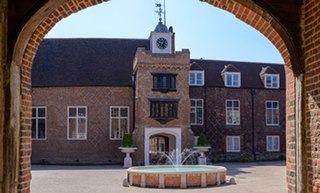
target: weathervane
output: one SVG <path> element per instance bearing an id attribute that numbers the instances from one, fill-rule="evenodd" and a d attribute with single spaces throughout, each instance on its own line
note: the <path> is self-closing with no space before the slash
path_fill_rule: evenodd
<path id="1" fill-rule="evenodd" d="M 159 22 L 163 21 L 162 20 L 162 13 L 164 16 L 164 25 L 166 25 L 166 17 L 165 4 L 165 0 L 163 2 L 163 10 L 162 8 L 162 4 L 160 3 L 156 3 L 155 6 L 159 8 L 159 10 L 155 10 L 156 14 L 157 12 L 159 16 Z"/>

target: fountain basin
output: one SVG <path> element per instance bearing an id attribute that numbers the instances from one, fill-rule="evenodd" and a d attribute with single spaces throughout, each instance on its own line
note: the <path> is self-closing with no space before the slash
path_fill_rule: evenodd
<path id="1" fill-rule="evenodd" d="M 195 165 L 178 165 L 176 166 L 152 166 L 132 167 L 127 169 L 129 185 L 142 187 L 165 188 L 178 188 L 199 187 L 203 187 L 219 185 L 226 182 L 226 168 L 219 166 Z"/>

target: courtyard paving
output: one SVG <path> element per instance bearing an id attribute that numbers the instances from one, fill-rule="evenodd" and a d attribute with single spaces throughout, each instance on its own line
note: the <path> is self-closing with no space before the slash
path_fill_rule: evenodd
<path id="1" fill-rule="evenodd" d="M 287 193 L 286 178 L 286 169 L 284 161 L 277 161 L 273 162 L 236 163 L 223 163 L 215 164 L 227 167 L 227 180 L 234 176 L 237 184 L 233 185 L 227 184 L 218 187 L 214 187 L 195 189 L 156 189 L 133 187 L 122 187 L 123 179 L 126 179 L 126 170 L 119 166 L 67 166 L 45 165 L 32 165 L 32 172 L 31 193 L 120 193 L 124 192 L 137 193 L 157 193 L 161 192 L 168 193 L 178 193 L 176 192 L 191 193 L 197 192 L 206 193 Z"/>

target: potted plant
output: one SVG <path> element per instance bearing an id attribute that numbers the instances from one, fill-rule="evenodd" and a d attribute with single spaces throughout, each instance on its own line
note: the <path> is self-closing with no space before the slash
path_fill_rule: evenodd
<path id="1" fill-rule="evenodd" d="M 127 168 L 131 167 L 132 165 L 132 158 L 130 157 L 130 153 L 134 153 L 137 149 L 137 147 L 133 144 L 133 140 L 131 134 L 127 133 L 125 133 L 122 140 L 122 145 L 118 148 L 122 151 L 120 152 L 126 153 L 126 157 L 124 159 L 124 167 Z"/>
<path id="2" fill-rule="evenodd" d="M 208 143 L 206 136 L 202 133 L 201 133 L 198 138 L 197 145 L 192 148 L 199 152 L 200 152 L 200 156 L 198 158 L 198 163 L 201 165 L 206 165 L 206 159 L 205 152 L 208 152 L 211 147 Z"/>

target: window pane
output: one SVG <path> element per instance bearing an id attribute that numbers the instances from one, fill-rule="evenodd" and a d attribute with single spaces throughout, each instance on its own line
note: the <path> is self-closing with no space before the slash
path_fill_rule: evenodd
<path id="1" fill-rule="evenodd" d="M 45 119 L 38 119 L 38 138 L 40 139 L 44 139 L 46 135 L 46 131 L 45 127 L 46 129 Z"/>
<path id="2" fill-rule="evenodd" d="M 274 137 L 274 148 L 273 146 L 274 150 L 278 150 L 279 148 L 279 143 L 278 139 L 280 138 Z"/>
<path id="3" fill-rule="evenodd" d="M 36 139 L 37 138 L 36 129 L 36 119 L 32 119 L 32 138 Z"/>
<path id="4" fill-rule="evenodd" d="M 195 110 L 196 109 L 191 109 L 191 113 L 190 120 L 191 118 L 191 123 L 194 123 L 192 124 L 196 123 Z"/>
<path id="5" fill-rule="evenodd" d="M 269 151 L 273 149 L 272 146 L 272 138 L 271 137 L 267 137 L 267 150 L 269 150 Z"/>
<path id="6" fill-rule="evenodd" d="M 273 76 L 272 79 L 273 84 L 276 85 L 277 85 L 278 81 L 278 77 L 277 76 Z"/>
<path id="7" fill-rule="evenodd" d="M 234 120 L 233 124 L 239 124 L 240 122 L 240 113 L 241 112 L 238 111 L 234 112 L 234 114 L 233 120 L 234 118 L 233 122 Z"/>
<path id="8" fill-rule="evenodd" d="M 227 103 L 227 107 L 232 107 L 233 106 L 232 103 L 233 105 L 232 101 L 228 100 Z"/>
<path id="9" fill-rule="evenodd" d="M 278 109 L 275 109 L 273 115 L 273 124 L 278 124 L 279 123 L 278 116 L 279 118 L 278 113 Z"/>
<path id="10" fill-rule="evenodd" d="M 272 106 L 271 102 L 267 102 L 266 104 L 267 108 L 271 108 Z"/>
<path id="11" fill-rule="evenodd" d="M 195 100 L 191 100 L 191 105 L 192 107 L 196 106 L 196 101 Z"/>
<path id="12" fill-rule="evenodd" d="M 202 124 L 202 112 L 203 112 L 201 108 L 198 108 L 197 111 L 197 122 L 198 124 Z"/>
<path id="13" fill-rule="evenodd" d="M 114 117 L 119 117 L 119 108 L 112 108 L 111 111 L 111 116 Z"/>
<path id="14" fill-rule="evenodd" d="M 234 74 L 233 77 L 233 86 L 238 86 L 239 84 L 239 75 L 238 74 Z"/>
<path id="15" fill-rule="evenodd" d="M 158 80 L 156 76 L 153 76 L 153 88 L 157 88 L 158 86 Z"/>
<path id="16" fill-rule="evenodd" d="M 240 149 L 240 138 L 238 137 L 234 137 L 234 149 L 235 151 L 239 151 Z"/>
<path id="17" fill-rule="evenodd" d="M 77 138 L 76 127 L 76 119 L 69 119 L 69 138 Z"/>
<path id="18" fill-rule="evenodd" d="M 233 144 L 232 137 L 227 137 L 227 149 L 228 151 L 232 151 L 233 149 L 232 145 L 233 147 Z"/>
<path id="19" fill-rule="evenodd" d="M 197 73 L 197 84 L 202 84 L 202 73 Z"/>
<path id="20" fill-rule="evenodd" d="M 126 119 L 121 119 L 120 122 L 120 127 L 122 130 L 123 128 L 126 133 L 128 126 L 128 120 Z"/>
<path id="21" fill-rule="evenodd" d="M 272 86 L 273 88 L 277 88 L 278 86 L 278 81 L 279 83 L 278 76 L 273 76 L 272 79 Z"/>
<path id="22" fill-rule="evenodd" d="M 37 113 L 35 112 L 37 112 L 37 108 L 32 108 L 32 117 L 37 117 Z"/>
<path id="23" fill-rule="evenodd" d="M 126 108 L 121 108 L 120 116 L 123 117 L 128 117 L 128 109 Z"/>
<path id="24" fill-rule="evenodd" d="M 202 105 L 203 101 L 201 100 L 197 100 L 197 105 L 198 107 L 202 107 Z"/>
<path id="25" fill-rule="evenodd" d="M 278 103 L 277 102 L 273 102 L 273 108 L 278 108 Z"/>
<path id="26" fill-rule="evenodd" d="M 266 110 L 267 115 L 266 116 L 266 120 L 267 124 L 272 124 L 272 111 L 269 109 Z"/>
<path id="27" fill-rule="evenodd" d="M 233 106 L 237 108 L 240 106 L 239 103 L 239 101 L 233 101 Z"/>
<path id="28" fill-rule="evenodd" d="M 226 77 L 226 84 L 227 86 L 231 86 L 232 84 L 232 76 L 229 74 L 227 74 Z"/>
<path id="29" fill-rule="evenodd" d="M 38 108 L 38 117 L 45 117 L 45 108 Z"/>
<path id="30" fill-rule="evenodd" d="M 86 137 L 86 120 L 82 118 L 78 120 L 78 133 L 77 138 L 80 139 L 85 139 Z"/>
<path id="31" fill-rule="evenodd" d="M 271 78 L 270 76 L 266 76 L 266 87 L 271 87 L 271 81 L 272 83 Z"/>
<path id="32" fill-rule="evenodd" d="M 86 115 L 86 108 L 78 108 L 78 116 L 81 117 L 85 117 Z"/>
<path id="33" fill-rule="evenodd" d="M 120 122 L 120 126 L 121 130 L 120 128 L 120 135 L 122 139 L 123 134 L 128 132 L 128 120 L 126 119 L 121 119 Z"/>
<path id="34" fill-rule="evenodd" d="M 120 138 L 119 123 L 118 119 L 111 119 L 111 138 Z"/>
<path id="35" fill-rule="evenodd" d="M 195 84 L 195 73 L 190 72 L 190 75 L 189 80 L 190 84 Z"/>
<path id="36" fill-rule="evenodd" d="M 226 113 L 227 119 L 227 124 L 232 124 L 232 112 L 231 111 L 227 111 L 227 115 Z"/>
<path id="37" fill-rule="evenodd" d="M 76 108 L 69 108 L 69 116 L 75 117 L 76 115 Z"/>

